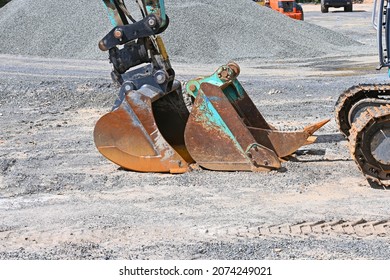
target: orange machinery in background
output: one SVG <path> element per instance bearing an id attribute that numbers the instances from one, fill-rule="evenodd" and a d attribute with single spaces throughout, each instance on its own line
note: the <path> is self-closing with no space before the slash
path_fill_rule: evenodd
<path id="1" fill-rule="evenodd" d="M 302 6 L 299 4 L 294 0 L 254 0 L 256 3 L 262 6 L 266 6 L 285 15 L 290 17 L 291 18 L 299 20 L 304 20 L 304 16 Z"/>

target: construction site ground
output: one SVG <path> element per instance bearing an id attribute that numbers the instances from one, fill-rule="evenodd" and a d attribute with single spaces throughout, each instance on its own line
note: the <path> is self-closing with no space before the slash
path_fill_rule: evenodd
<path id="1" fill-rule="evenodd" d="M 371 188 L 351 158 L 345 140 L 338 131 L 334 119 L 334 105 L 339 95 L 348 88 L 359 83 L 387 83 L 387 71 L 376 71 L 377 55 L 375 31 L 371 26 L 371 5 L 355 4 L 353 13 L 345 13 L 340 9 L 330 9 L 329 14 L 321 14 L 319 5 L 304 5 L 305 21 L 344 33 L 363 44 L 347 54 L 296 60 L 291 49 L 291 57 L 278 59 L 242 61 L 240 80 L 252 99 L 269 122 L 280 129 L 297 128 L 331 117 L 331 122 L 318 132 L 318 143 L 300 149 L 280 170 L 267 173 L 235 172 L 222 172 L 199 170 L 179 175 L 140 173 L 122 170 L 101 156 L 93 144 L 93 131 L 95 122 L 111 108 L 118 89 L 111 84 L 109 61 L 88 61 L 0 55 L 0 259 L 386 259 L 390 258 L 390 194 L 387 190 Z M 178 79 L 182 81 L 213 72 L 218 65 L 200 65 L 178 64 L 172 61 Z"/>

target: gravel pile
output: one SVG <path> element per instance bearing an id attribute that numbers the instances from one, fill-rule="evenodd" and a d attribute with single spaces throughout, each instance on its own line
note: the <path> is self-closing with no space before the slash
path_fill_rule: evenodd
<path id="1" fill-rule="evenodd" d="M 205 0 L 192 1 L 188 0 L 167 0 L 167 12 L 171 19 L 171 25 L 165 33 L 166 42 L 170 55 L 176 59 L 186 62 L 196 61 L 209 62 L 225 62 L 230 59 L 237 60 L 259 58 L 298 58 L 315 57 L 340 51 L 341 47 L 360 44 L 343 35 L 321 27 L 301 21 L 291 19 L 268 8 L 262 7 L 250 0 L 225 0 L 221 1 Z"/>
<path id="2" fill-rule="evenodd" d="M 108 56 L 100 51 L 97 46 L 99 38 L 102 38 L 111 27 L 102 1 L 78 0 L 57 1 L 55 0 L 13 0 L 0 10 L 0 52 L 2 53 L 51 57 L 85 59 L 104 58 Z"/>
<path id="3" fill-rule="evenodd" d="M 316 57 L 321 55 L 332 54 L 344 48 L 358 43 L 341 34 L 305 22 L 293 20 L 268 8 L 261 7 L 251 0 L 166 0 L 166 7 L 172 23 L 163 36 L 172 60 L 180 62 L 224 63 L 230 59 L 239 60 L 258 58 L 276 58 L 280 59 L 291 58 Z M 97 47 L 97 42 L 112 28 L 109 21 L 102 1 L 78 0 L 59 1 L 53 0 L 13 0 L 0 10 L 0 53 L 53 57 L 84 59 L 106 59 L 107 54 L 100 52 Z M 135 6 L 134 1 L 127 1 L 131 9 Z"/>

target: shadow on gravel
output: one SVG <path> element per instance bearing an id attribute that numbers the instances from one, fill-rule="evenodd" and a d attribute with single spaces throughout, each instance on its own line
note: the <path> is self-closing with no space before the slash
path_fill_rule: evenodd
<path id="1" fill-rule="evenodd" d="M 327 143 L 338 142 L 345 141 L 346 140 L 344 136 L 342 134 L 336 133 L 338 134 L 326 134 L 317 136 L 316 144 L 317 143 Z"/>
<path id="2" fill-rule="evenodd" d="M 338 11 L 333 11 L 330 13 L 350 13 L 352 12 L 346 12 L 342 10 Z M 352 13 L 365 12 L 368 12 L 365 10 L 353 10 Z"/>
<path id="3" fill-rule="evenodd" d="M 321 155 L 321 156 L 325 155 L 326 151 L 323 149 L 301 149 L 295 152 L 295 154 L 299 156 L 308 155 Z"/>
<path id="4" fill-rule="evenodd" d="M 390 186 L 387 186 L 380 184 L 379 183 L 374 181 L 370 179 L 367 179 L 367 181 L 369 184 L 371 188 L 375 189 L 386 190 L 390 190 Z"/>
<path id="5" fill-rule="evenodd" d="M 292 158 L 288 161 L 295 162 L 307 163 L 320 162 L 348 162 L 353 160 L 351 159 L 318 159 L 304 159 Z"/>
<path id="6" fill-rule="evenodd" d="M 0 8 L 4 6 L 9 2 L 12 0 L 0 0 Z"/>
<path id="7" fill-rule="evenodd" d="M 352 161 L 352 159 L 339 158 L 331 159 L 322 158 L 308 159 L 307 158 L 303 159 L 298 158 L 293 156 L 292 156 L 288 158 L 289 161 L 296 162 L 335 162 L 348 161 Z M 297 156 L 323 156 L 327 153 L 325 149 L 302 149 L 295 152 L 296 157 Z"/>

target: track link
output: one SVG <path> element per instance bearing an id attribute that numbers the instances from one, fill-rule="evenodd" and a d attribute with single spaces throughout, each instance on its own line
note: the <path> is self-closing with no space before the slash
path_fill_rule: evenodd
<path id="1" fill-rule="evenodd" d="M 350 134 L 349 138 L 351 155 L 358 166 L 373 187 L 384 187 L 386 188 L 390 186 L 390 149 L 388 149 L 390 141 L 390 104 L 369 108 L 354 121 L 350 130 Z M 382 144 L 381 150 L 379 155 L 376 155 L 375 148 Z"/>
<path id="2" fill-rule="evenodd" d="M 350 133 L 349 131 L 352 125 L 349 120 L 349 115 L 350 111 L 355 104 L 360 101 L 364 99 L 371 99 L 386 100 L 384 96 L 390 96 L 390 85 L 386 84 L 359 84 L 361 85 L 354 86 L 348 89 L 341 94 L 338 99 L 335 106 L 335 116 L 336 122 L 341 132 L 344 136 L 348 137 Z"/>

